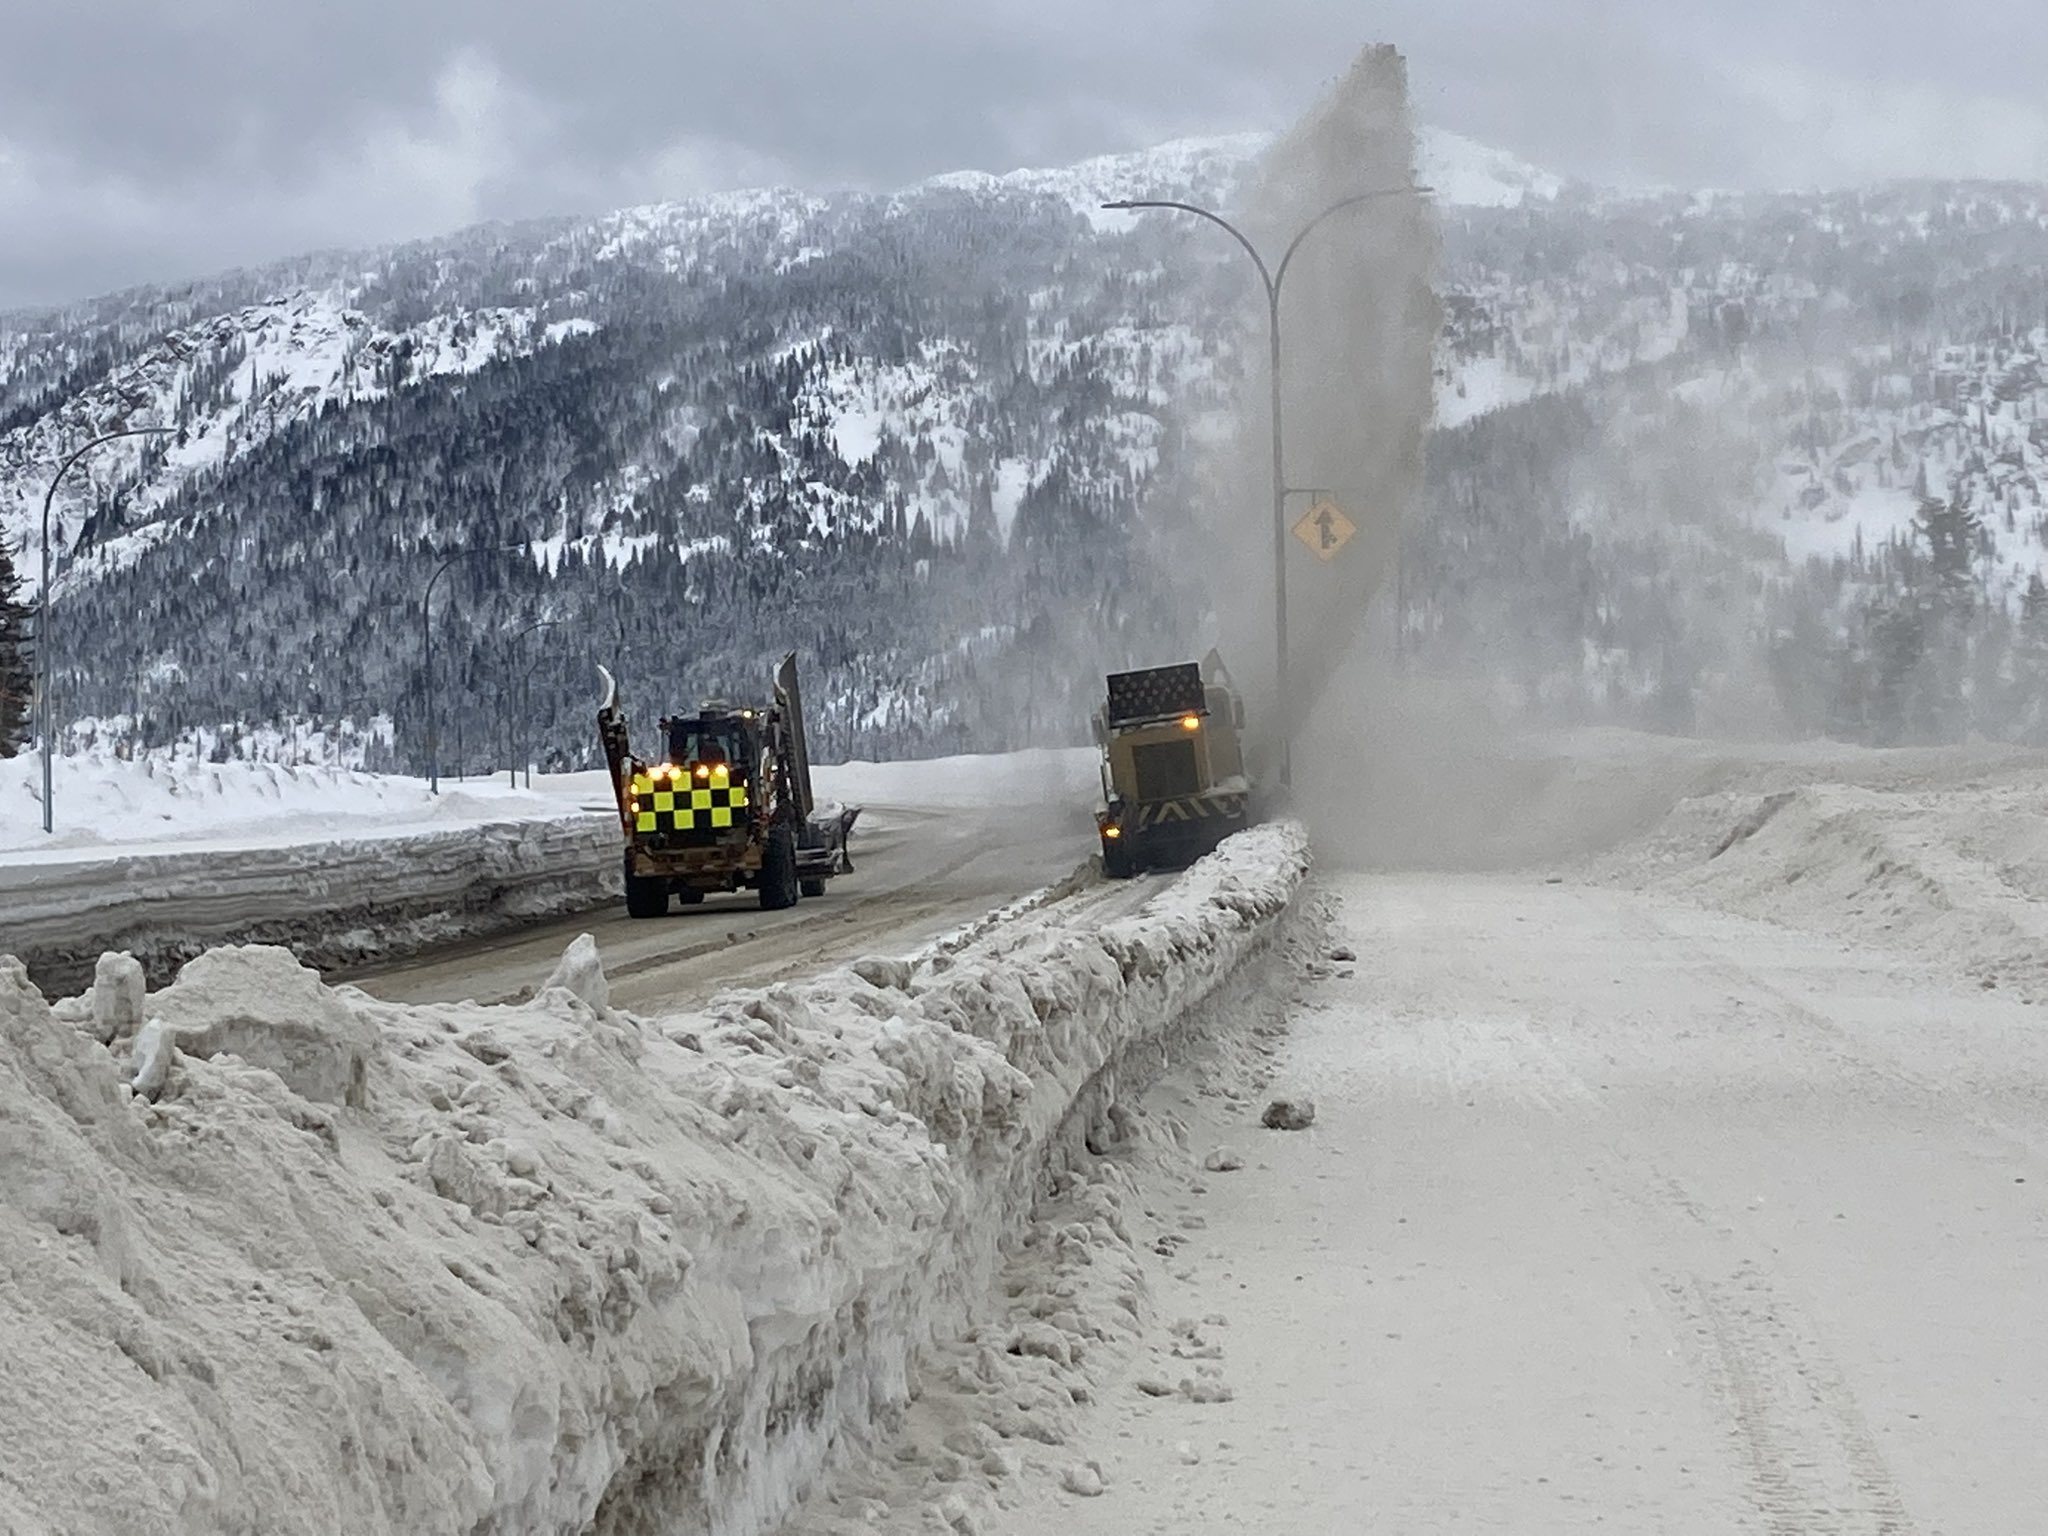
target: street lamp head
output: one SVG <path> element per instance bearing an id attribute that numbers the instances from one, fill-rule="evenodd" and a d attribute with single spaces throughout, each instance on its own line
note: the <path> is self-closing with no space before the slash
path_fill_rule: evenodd
<path id="1" fill-rule="evenodd" d="M 1105 210 L 1120 211 L 1129 211 L 1137 205 L 1131 200 L 1125 199 L 1105 202 L 1100 206 Z"/>

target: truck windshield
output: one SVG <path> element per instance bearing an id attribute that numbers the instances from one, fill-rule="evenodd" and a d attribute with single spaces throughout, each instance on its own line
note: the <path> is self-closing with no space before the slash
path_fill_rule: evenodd
<path id="1" fill-rule="evenodd" d="M 745 755 L 737 733 L 716 726 L 695 722 L 678 722 L 670 728 L 670 760 L 678 764 L 703 763 L 713 764 L 724 763 L 740 769 L 745 764 Z"/>

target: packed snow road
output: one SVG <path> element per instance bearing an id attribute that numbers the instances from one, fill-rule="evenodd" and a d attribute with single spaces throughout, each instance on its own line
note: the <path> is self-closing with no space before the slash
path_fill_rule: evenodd
<path id="1" fill-rule="evenodd" d="M 1096 886 L 1086 861 L 1093 828 L 1066 807 L 1036 806 L 927 809 L 881 806 L 863 813 L 852 843 L 856 872 L 830 882 L 826 895 L 781 912 L 763 912 L 751 891 L 711 897 L 698 907 L 675 906 L 663 919 L 633 920 L 620 904 L 395 963 L 336 974 L 376 996 L 401 1002 L 500 1001 L 530 995 L 577 933 L 590 932 L 601 948 L 617 1005 L 643 1011 L 685 1007 L 726 986 L 753 986 L 817 971 L 876 950 L 903 951 L 980 919 L 993 910 L 1051 888 L 1104 906 L 1104 916 L 1132 909 L 1156 886 L 1146 879 L 1106 888 Z"/>
<path id="2" fill-rule="evenodd" d="M 1313 1090 L 1320 1115 L 1302 1135 L 1259 1129 L 1264 1094 L 1238 1102 L 1183 1076 L 1147 1106 L 1188 1118 L 1195 1155 L 1226 1140 L 1246 1154 L 1242 1172 L 1206 1173 L 1186 1162 L 1153 1168 L 1144 1204 L 1175 1237 L 1155 1278 L 1159 1317 L 1200 1319 L 1172 1341 L 1209 1340 L 1231 1401 L 1143 1395 L 1141 1359 L 1104 1390 L 1082 1453 L 1100 1464 L 1106 1497 L 1037 1488 L 986 1528 L 1014 1532 L 1450 1530 L 1868 1533 L 2004 1533 L 2040 1528 L 2039 1433 L 2048 1419 L 2048 1322 L 2035 1302 L 2048 1251 L 2048 1034 L 2025 999 L 1896 955 L 1643 893 L 1495 876 L 1337 876 L 1331 942 L 1359 955 L 1307 982 L 1274 1082 Z"/>

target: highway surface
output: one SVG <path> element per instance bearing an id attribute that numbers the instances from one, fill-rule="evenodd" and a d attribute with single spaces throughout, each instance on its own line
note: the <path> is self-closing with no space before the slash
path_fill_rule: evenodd
<path id="1" fill-rule="evenodd" d="M 1028 806 L 938 810 L 880 806 L 864 811 L 850 846 L 856 870 L 829 883 L 827 894 L 780 912 L 763 912 L 751 891 L 708 898 L 700 907 L 673 906 L 663 919 L 633 920 L 619 905 L 485 939 L 444 947 L 398 962 L 331 974 L 393 1002 L 504 1001 L 531 995 L 577 935 L 588 931 L 600 946 L 615 1005 L 644 1013 L 689 1007 L 730 986 L 755 985 L 805 975 L 872 953 L 902 954 L 1016 901 L 1056 887 L 1059 898 L 1100 903 L 1112 911 L 1138 905 L 1157 884 L 1156 877 L 1105 887 L 1089 863 L 1094 844 L 1092 820 L 1071 806 Z"/>

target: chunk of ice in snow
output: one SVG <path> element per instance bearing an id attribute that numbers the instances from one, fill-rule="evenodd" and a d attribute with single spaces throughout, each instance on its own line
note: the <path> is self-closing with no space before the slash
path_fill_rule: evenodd
<path id="1" fill-rule="evenodd" d="M 108 952 L 101 955 L 96 965 L 91 994 L 92 1015 L 95 1037 L 105 1044 L 134 1035 L 143 1027 L 146 981 L 143 966 L 131 955 L 119 952 Z"/>
<path id="2" fill-rule="evenodd" d="M 609 1009 L 609 985 L 594 938 L 586 932 L 570 942 L 541 989 L 563 988 L 599 1010 Z"/>
<path id="3" fill-rule="evenodd" d="M 134 1039 L 130 1054 L 132 1088 L 138 1096 L 152 1100 L 158 1097 L 167 1082 L 176 1052 L 173 1034 L 159 1020 L 151 1020 L 141 1026 Z"/>
<path id="4" fill-rule="evenodd" d="M 1264 1111 L 1261 1122 L 1266 1128 L 1288 1131 L 1296 1131 L 1308 1128 L 1314 1122 L 1316 1110 L 1313 1100 L 1305 1094 L 1273 1099 Z"/>
<path id="5" fill-rule="evenodd" d="M 185 965 L 172 985 L 150 997 L 149 1012 L 171 1032 L 180 1051 L 203 1059 L 230 1053 L 276 1073 L 293 1091 L 310 1100 L 362 1106 L 369 1058 L 377 1043 L 377 1032 L 285 948 L 251 945 L 210 950 Z"/>
<path id="6" fill-rule="evenodd" d="M 1104 1482 L 1098 1465 L 1093 1462 L 1069 1464 L 1062 1473 L 1062 1486 L 1070 1493 L 1083 1497 L 1098 1497 L 1104 1492 Z"/>

